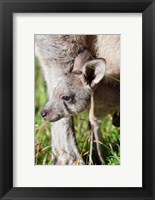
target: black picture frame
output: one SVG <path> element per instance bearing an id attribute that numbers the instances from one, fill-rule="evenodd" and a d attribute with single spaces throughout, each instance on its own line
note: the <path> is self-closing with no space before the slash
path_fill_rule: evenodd
<path id="1" fill-rule="evenodd" d="M 154 118 L 155 110 L 155 93 L 154 89 L 155 75 L 155 9 L 155 0 L 84 0 L 86 1 L 76 0 L 74 1 L 68 0 L 0 0 L 0 195 L 1 199 L 38 199 L 42 200 L 49 199 L 84 199 L 104 199 L 113 200 L 124 199 L 122 200 L 138 199 L 155 200 L 155 135 L 154 131 L 155 129 L 154 123 L 155 117 Z M 23 188 L 19 187 L 17 188 L 13 187 L 13 13 L 52 13 L 50 12 L 59 13 L 75 12 L 94 13 L 112 12 L 119 13 L 142 13 L 142 33 L 143 37 L 142 41 L 143 55 L 143 63 L 142 67 L 143 73 L 143 120 L 143 128 L 143 187 L 131 188 L 86 188 Z"/>

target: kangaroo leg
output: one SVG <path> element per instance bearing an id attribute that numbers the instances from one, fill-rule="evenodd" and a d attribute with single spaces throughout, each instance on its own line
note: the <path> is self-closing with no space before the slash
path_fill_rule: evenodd
<path id="1" fill-rule="evenodd" d="M 99 159 L 101 163 L 102 164 L 103 164 L 104 166 L 105 162 L 102 155 L 101 148 L 101 144 L 99 136 L 99 121 L 95 118 L 94 113 L 94 104 L 93 93 L 91 97 L 91 102 L 89 115 L 89 119 L 91 127 L 91 132 L 92 130 L 95 139 L 97 152 Z"/>

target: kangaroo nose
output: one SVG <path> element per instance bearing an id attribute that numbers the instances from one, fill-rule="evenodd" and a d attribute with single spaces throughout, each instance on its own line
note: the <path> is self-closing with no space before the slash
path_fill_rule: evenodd
<path id="1" fill-rule="evenodd" d="M 47 116 L 48 113 L 46 109 L 42 109 L 41 111 L 41 115 L 43 118 Z"/>

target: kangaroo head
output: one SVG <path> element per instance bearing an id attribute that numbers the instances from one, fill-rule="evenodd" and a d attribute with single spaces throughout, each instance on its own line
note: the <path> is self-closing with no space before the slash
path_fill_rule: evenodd
<path id="1" fill-rule="evenodd" d="M 97 59 L 91 60 L 84 63 L 84 61 L 87 57 L 87 61 L 88 59 L 88 52 L 86 51 L 77 56 L 72 72 L 66 73 L 61 80 L 54 89 L 52 97 L 50 98 L 48 102 L 42 110 L 41 113 L 42 117 L 46 120 L 51 122 L 56 121 L 64 117 L 70 116 L 77 113 L 84 111 L 89 106 L 90 102 L 91 96 L 95 87 L 103 78 L 105 71 L 105 60 L 103 59 Z M 90 53 L 89 56 L 90 58 Z"/>

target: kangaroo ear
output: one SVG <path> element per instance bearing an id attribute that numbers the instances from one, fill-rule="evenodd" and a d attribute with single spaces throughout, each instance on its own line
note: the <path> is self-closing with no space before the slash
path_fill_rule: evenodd
<path id="1" fill-rule="evenodd" d="M 82 69 L 85 63 L 92 58 L 92 57 L 89 51 L 88 50 L 84 50 L 84 51 L 77 55 L 75 59 L 74 64 L 73 71 L 82 71 Z"/>
<path id="2" fill-rule="evenodd" d="M 103 79 L 105 73 L 105 69 L 106 61 L 103 59 L 99 59 L 101 58 L 93 60 L 87 62 L 83 67 L 83 70 L 82 71 L 84 75 L 85 75 L 88 82 L 92 88 L 97 84 Z"/>

